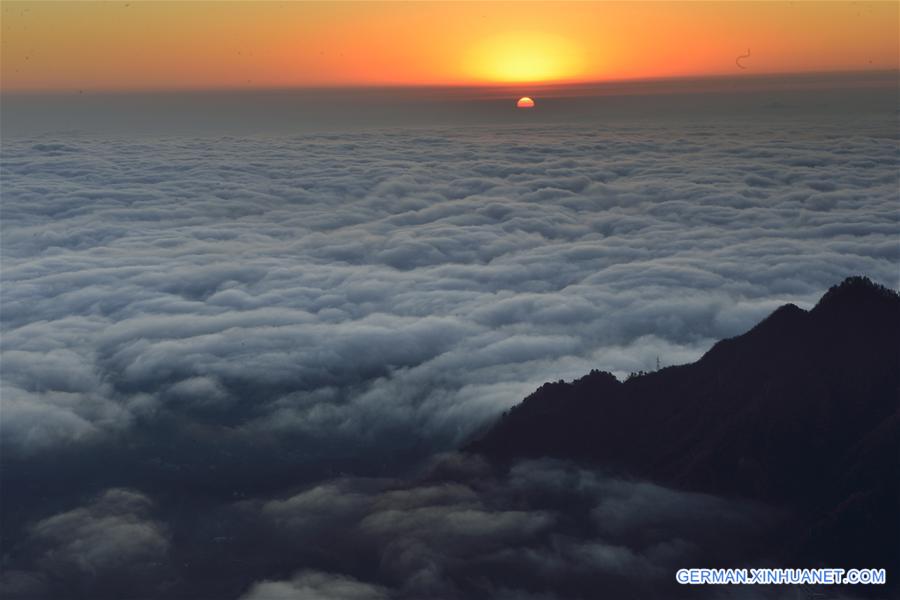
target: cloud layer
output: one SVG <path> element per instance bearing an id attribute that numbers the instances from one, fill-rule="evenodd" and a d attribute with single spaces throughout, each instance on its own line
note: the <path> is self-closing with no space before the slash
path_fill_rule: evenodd
<path id="1" fill-rule="evenodd" d="M 631 371 L 694 359 L 716 339 L 738 334 L 784 300 L 809 301 L 843 276 L 859 272 L 896 285 L 897 140 L 872 126 L 848 136 L 832 124 L 786 130 L 715 123 L 662 128 L 577 130 L 553 128 L 346 134 L 281 138 L 125 140 L 78 138 L 63 141 L 15 140 L 4 144 L 3 295 L 4 442 L 15 452 L 31 452 L 129 429 L 137 421 L 170 412 L 203 422 L 227 422 L 253 432 L 340 435 L 363 442 L 387 430 L 416 431 L 446 447 L 547 379 L 576 376 L 596 366 L 623 375 Z"/>
<path id="2" fill-rule="evenodd" d="M 169 561 L 170 535 L 165 525 L 152 517 L 153 501 L 137 491 L 122 489 L 108 489 L 84 505 L 42 519 L 30 526 L 18 559 L 34 567 L 34 571 L 7 571 L 0 582 L 5 597 L 52 597 L 61 593 L 77 596 L 84 595 L 133 595 L 136 588 L 151 596 L 172 573 Z"/>
<path id="3" fill-rule="evenodd" d="M 724 561 L 746 552 L 777 524 L 780 515 L 763 507 L 667 489 L 650 483 L 617 479 L 558 461 L 543 460 L 518 463 L 505 475 L 490 474 L 477 458 L 453 455 L 439 458 L 430 475 L 410 483 L 346 479 L 323 483 L 282 499 L 243 504 L 234 508 L 262 520 L 256 529 L 281 538 L 285 552 L 300 562 L 320 566 L 315 572 L 302 571 L 289 580 L 257 582 L 242 599 L 263 598 L 267 592 L 297 599 L 317 581 L 322 598 L 413 598 L 578 598 L 602 588 L 608 594 L 677 592 L 672 576 L 677 564 Z M 349 568 L 355 578 L 349 583 L 341 573 Z M 336 590 L 347 584 L 346 594 Z"/>
<path id="4" fill-rule="evenodd" d="M 571 127 L 493 127 L 235 138 L 133 138 L 63 136 L 4 140 L 2 151 L 2 420 L 5 558 L 3 584 L 10 597 L 119 596 L 128 581 L 142 581 L 148 597 L 341 598 L 575 598 L 594 586 L 623 590 L 670 581 L 672 565 L 741 553 L 772 516 L 767 510 L 539 461 L 500 475 L 460 457 L 443 459 L 442 475 L 404 481 L 411 466 L 466 439 L 545 381 L 575 378 L 595 368 L 626 374 L 696 359 L 718 339 L 741 333 L 785 301 L 809 305 L 829 286 L 855 273 L 898 287 L 898 138 L 894 119 L 848 118 L 841 120 L 717 119 Z"/>
<path id="5" fill-rule="evenodd" d="M 453 454 L 439 456 L 421 476 L 409 480 L 346 477 L 323 481 L 287 494 L 226 502 L 178 526 L 179 549 L 172 547 L 170 534 L 152 512 L 178 522 L 178 509 L 158 510 L 145 496 L 131 490 L 109 489 L 84 504 L 45 518 L 30 527 L 15 569 L 0 578 L 11 598 L 54 597 L 83 594 L 98 598 L 117 597 L 238 597 L 242 600 L 375 600 L 526 598 L 553 600 L 582 598 L 599 588 L 612 595 L 643 593 L 643 597 L 680 596 L 672 574 L 686 564 L 713 565 L 758 557 L 757 549 L 785 516 L 768 507 L 699 494 L 676 491 L 647 482 L 623 480 L 560 461 L 542 460 L 517 463 L 508 473 L 495 473 L 477 457 Z"/>

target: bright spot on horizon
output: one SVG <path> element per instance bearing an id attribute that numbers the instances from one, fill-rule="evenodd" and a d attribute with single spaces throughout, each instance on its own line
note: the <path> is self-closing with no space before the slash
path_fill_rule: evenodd
<path id="1" fill-rule="evenodd" d="M 533 82 L 561 81 L 576 78 L 584 73 L 583 60 L 573 43 L 559 35 L 531 32 L 517 32 L 492 37 L 473 48 L 469 60 L 470 72 L 479 79 L 497 82 L 521 83 Z"/>
<path id="2" fill-rule="evenodd" d="M 519 99 L 516 104 L 517 108 L 533 108 L 535 104 L 532 98 L 526 96 Z"/>

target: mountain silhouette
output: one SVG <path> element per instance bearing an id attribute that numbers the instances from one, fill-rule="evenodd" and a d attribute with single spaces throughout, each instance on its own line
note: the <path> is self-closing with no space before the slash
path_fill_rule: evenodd
<path id="1" fill-rule="evenodd" d="M 795 517 L 782 539 L 781 557 L 793 561 L 787 566 L 814 565 L 885 568 L 896 573 L 900 555 L 900 410 L 900 295 L 863 277 L 851 277 L 830 289 L 810 311 L 785 304 L 745 334 L 718 342 L 696 363 L 670 367 L 619 381 L 611 374 L 595 370 L 577 381 L 544 384 L 466 448 L 500 464 L 527 457 L 558 457 L 593 464 L 621 473 L 685 489 L 752 499 L 787 508 Z"/>

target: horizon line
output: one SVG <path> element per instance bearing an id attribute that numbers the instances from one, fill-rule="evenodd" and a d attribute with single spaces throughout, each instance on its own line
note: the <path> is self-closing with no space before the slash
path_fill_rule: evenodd
<path id="1" fill-rule="evenodd" d="M 501 92 L 522 89 L 522 93 L 538 91 L 567 90 L 601 91 L 605 88 L 626 85 L 674 84 L 696 82 L 738 82 L 757 83 L 763 80 L 776 81 L 800 80 L 814 78 L 839 79 L 852 79 L 856 78 L 880 80 L 889 77 L 900 78 L 900 68 L 887 69 L 829 70 L 720 74 L 693 74 L 668 76 L 581 80 L 568 80 L 524 82 L 470 83 L 383 83 L 291 85 L 275 85 L 254 87 L 235 85 L 227 85 L 203 87 L 181 87 L 85 88 L 76 86 L 63 88 L 31 88 L 3 89 L 0 85 L 0 95 L 17 96 L 115 95 L 120 96 L 134 95 L 203 94 L 207 93 L 310 92 L 420 91 Z"/>

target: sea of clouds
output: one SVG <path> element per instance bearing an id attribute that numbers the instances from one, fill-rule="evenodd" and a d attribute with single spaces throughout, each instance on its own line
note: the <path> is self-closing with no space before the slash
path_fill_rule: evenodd
<path id="1" fill-rule="evenodd" d="M 624 482 L 561 464 L 529 463 L 508 474 L 413 483 L 396 480 L 434 454 L 457 447 L 546 380 L 571 379 L 597 367 L 617 375 L 695 360 L 717 340 L 740 334 L 786 301 L 808 307 L 831 285 L 858 273 L 898 287 L 898 134 L 895 115 L 880 118 L 652 121 L 627 124 L 480 127 L 229 137 L 19 136 L 2 144 L 2 415 L 0 431 L 8 499 L 4 508 L 6 589 L 22 596 L 115 595 L 143 580 L 147 597 L 197 595 L 224 577 L 218 597 L 273 598 L 574 597 L 592 585 L 669 579 L 669 567 L 698 548 L 696 519 L 726 532 L 751 530 L 743 519 L 754 512 L 639 482 Z M 651 525 L 657 511 L 630 512 L 633 505 L 684 507 Z M 239 556 L 246 561 L 226 575 L 220 567 Z"/>

